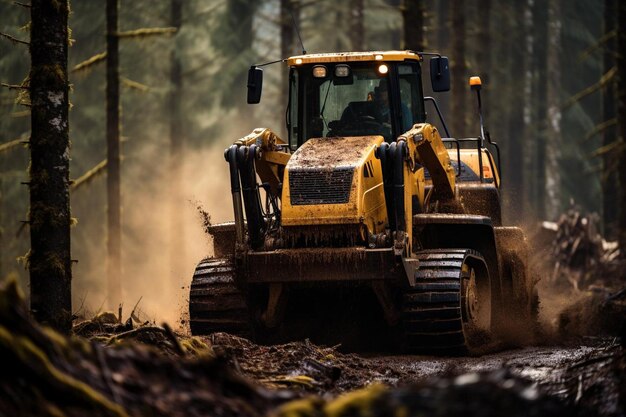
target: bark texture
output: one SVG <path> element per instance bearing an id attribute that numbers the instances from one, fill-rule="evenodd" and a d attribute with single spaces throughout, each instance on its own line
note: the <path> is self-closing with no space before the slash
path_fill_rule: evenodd
<path id="1" fill-rule="evenodd" d="M 452 28 L 452 56 L 450 57 L 451 65 L 451 92 L 452 96 L 451 111 L 451 135 L 458 138 L 466 136 L 466 98 L 469 88 L 467 84 L 466 75 L 467 71 L 465 59 L 465 17 L 463 4 L 463 0 L 452 0 L 451 4 L 452 14 L 451 18 Z"/>
<path id="2" fill-rule="evenodd" d="M 514 20 L 509 35 L 514 45 L 520 45 L 510 49 L 511 60 L 510 75 L 510 94 L 509 99 L 517 104 L 509 106 L 508 119 L 507 155 L 506 174 L 508 181 L 506 188 L 506 207 L 507 217 L 519 221 L 523 213 L 524 197 L 523 165 L 524 157 L 524 148 L 523 139 L 524 135 L 525 83 L 524 65 L 526 54 L 523 45 L 525 44 L 524 21 L 525 1 L 515 1 L 512 10 L 514 16 L 521 17 Z"/>
<path id="3" fill-rule="evenodd" d="M 618 200 L 619 193 L 618 180 L 618 159 L 613 151 L 603 155 L 603 170 L 601 178 L 603 201 L 603 213 L 604 233 L 607 238 L 613 240 L 617 238 Z M 602 90 L 603 96 L 603 122 L 607 122 L 616 118 L 615 107 L 615 101 L 616 84 L 614 79 L 607 87 Z M 616 30 L 616 0 L 604 0 L 604 36 Z M 607 40 L 604 46 L 603 62 L 604 74 L 608 73 L 615 65 L 616 42 L 614 37 Z M 615 126 L 611 126 L 604 130 L 602 138 L 603 147 L 607 147 L 614 143 L 617 138 Z"/>
<path id="4" fill-rule="evenodd" d="M 353 51 L 362 51 L 365 49 L 364 42 L 365 33 L 364 32 L 364 0 L 351 0 L 350 9 L 351 14 L 350 19 L 350 37 Z"/>
<path id="5" fill-rule="evenodd" d="M 180 221 L 184 199 L 183 191 L 182 163 L 185 145 L 185 133 L 183 129 L 181 102 L 183 85 L 182 76 L 182 65 L 180 55 L 181 46 L 178 34 L 174 39 L 170 57 L 170 92 L 168 101 L 170 118 L 170 169 L 169 173 L 170 183 L 170 265 L 174 275 L 173 279 L 177 280 L 178 274 L 183 271 L 185 255 L 185 223 Z M 183 0 L 171 0 L 170 26 L 180 30 L 182 24 Z"/>
<path id="6" fill-rule="evenodd" d="M 107 174 L 107 251 L 108 255 L 107 264 L 108 302 L 111 308 L 122 301 L 121 288 L 121 191 L 120 184 L 121 180 L 120 169 L 120 119 L 119 68 L 118 39 L 118 18 L 119 0 L 106 0 L 106 20 L 107 30 L 106 34 L 107 50 L 106 75 L 106 108 Z"/>
<path id="7" fill-rule="evenodd" d="M 562 112 L 561 93 L 561 60 L 560 62 L 562 28 L 561 17 L 561 0 L 549 0 L 548 7 L 548 34 L 547 57 L 547 119 L 546 158 L 546 179 L 545 183 L 546 195 L 546 215 L 550 221 L 557 219 L 560 213 L 561 185 L 559 164 L 561 157 L 562 136 L 561 127 Z"/>
<path id="8" fill-rule="evenodd" d="M 481 91 L 483 102 L 483 108 L 489 106 L 489 100 L 487 99 L 489 92 L 489 82 L 492 75 L 491 72 L 491 31 L 490 29 L 491 19 L 492 0 L 478 0 L 478 12 L 480 19 L 476 27 L 477 33 L 477 46 L 476 50 L 477 72 L 486 88 Z"/>
<path id="9" fill-rule="evenodd" d="M 403 33 L 404 41 L 404 49 L 416 51 L 426 51 L 426 45 L 425 39 L 424 0 L 403 0 L 402 11 L 404 27 Z"/>
<path id="10" fill-rule="evenodd" d="M 31 7 L 31 70 L 30 75 L 31 121 L 30 210 L 29 214 L 31 247 L 29 262 L 31 301 L 31 310 L 37 320 L 65 332 L 71 330 L 71 285 L 69 164 L 70 155 L 69 144 L 68 97 L 69 85 L 67 75 L 68 43 L 68 0 L 55 1 L 33 0 Z"/>
<path id="11" fill-rule="evenodd" d="M 617 5 L 618 9 L 616 61 L 618 78 L 617 91 L 617 105 L 618 133 L 621 146 L 617 147 L 619 154 L 619 180 L 620 198 L 619 231 L 619 241 L 622 257 L 626 258 L 626 2 L 618 0 Z"/>
<path id="12" fill-rule="evenodd" d="M 547 31 L 548 27 L 547 18 L 547 0 L 535 0 L 532 10 L 533 15 L 534 39 L 533 46 L 534 52 L 532 56 L 534 85 L 534 106 L 537 122 L 537 126 L 534 139 L 533 168 L 531 172 L 531 178 L 532 190 L 531 199 L 534 203 L 534 213 L 537 218 L 544 218 L 545 214 L 546 176 L 546 171 L 547 111 L 546 101 L 547 83 L 546 71 L 547 55 Z"/>
<path id="13" fill-rule="evenodd" d="M 292 14 L 290 13 L 294 12 L 294 2 L 291 0 L 280 0 L 280 23 L 281 59 L 293 55 L 294 49 L 294 30 Z M 287 97 L 288 87 L 288 71 L 284 70 L 281 74 L 282 78 L 282 89 L 283 97 Z"/>

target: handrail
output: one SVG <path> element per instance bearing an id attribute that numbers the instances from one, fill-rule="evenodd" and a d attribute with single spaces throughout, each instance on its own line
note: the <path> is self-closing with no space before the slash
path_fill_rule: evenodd
<path id="1" fill-rule="evenodd" d="M 445 131 L 447 137 L 450 137 L 450 134 L 446 124 L 444 118 L 434 97 L 429 96 L 425 96 L 427 97 L 424 97 L 424 101 L 430 101 L 432 102 L 441 121 L 443 127 Z"/>

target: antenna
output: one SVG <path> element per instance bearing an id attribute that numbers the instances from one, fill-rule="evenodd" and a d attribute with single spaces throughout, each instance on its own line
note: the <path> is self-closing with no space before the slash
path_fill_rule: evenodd
<path id="1" fill-rule="evenodd" d="M 295 17 L 293 13 L 293 11 L 291 7 L 289 7 L 289 11 L 291 15 L 293 23 L 295 29 L 302 48 L 302 54 L 305 55 L 307 53 L 303 44 Z"/>

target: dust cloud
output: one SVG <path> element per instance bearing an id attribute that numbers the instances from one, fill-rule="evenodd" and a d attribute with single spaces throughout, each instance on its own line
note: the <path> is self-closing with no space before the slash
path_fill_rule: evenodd
<path id="1" fill-rule="evenodd" d="M 200 149 L 188 150 L 181 159 L 181 179 L 178 189 L 173 188 L 173 180 L 167 167 L 167 158 L 163 156 L 163 148 L 157 144 L 152 146 L 143 144 L 140 151 L 141 161 L 151 161 L 152 166 L 146 166 L 145 162 L 125 161 L 122 174 L 122 300 L 106 300 L 106 224 L 101 225 L 100 230 L 103 234 L 97 237 L 99 242 L 88 247 L 87 252 L 81 247 L 82 256 L 78 265 L 74 266 L 74 311 L 86 317 L 104 309 L 113 309 L 117 314 L 117 305 L 123 303 L 122 318 L 126 320 L 136 303 L 141 299 L 137 311 L 140 319 L 160 323 L 164 321 L 175 327 L 185 328 L 180 319 L 187 310 L 189 286 L 195 266 L 202 258 L 212 254 L 210 238 L 205 232 L 202 210 L 210 214 L 212 223 L 232 220 L 232 207 L 227 164 L 222 157 L 227 142 Z M 78 215 L 82 217 L 82 223 L 93 222 L 92 214 L 83 209 Z M 105 187 L 104 180 L 99 186 Z"/>

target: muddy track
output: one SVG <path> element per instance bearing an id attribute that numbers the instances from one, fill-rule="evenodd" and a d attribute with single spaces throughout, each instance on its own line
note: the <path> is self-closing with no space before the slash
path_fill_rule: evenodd
<path id="1" fill-rule="evenodd" d="M 213 346 L 224 350 L 243 374 L 271 388 L 285 388 L 323 395 L 334 395 L 360 388 L 378 382 L 392 387 L 416 384 L 428 384 L 440 378 L 447 378 L 462 375 L 484 375 L 502 372 L 527 381 L 532 390 L 558 399 L 582 412 L 580 415 L 625 416 L 623 408 L 625 381 L 624 370 L 624 352 L 614 339 L 585 339 L 569 345 L 541 346 L 514 348 L 493 347 L 497 352 L 475 357 L 440 357 L 416 355 L 393 355 L 377 353 L 362 354 L 342 353 L 332 348 L 321 347 L 305 342 L 296 342 L 283 345 L 261 346 L 224 334 L 215 334 L 209 338 Z"/>

